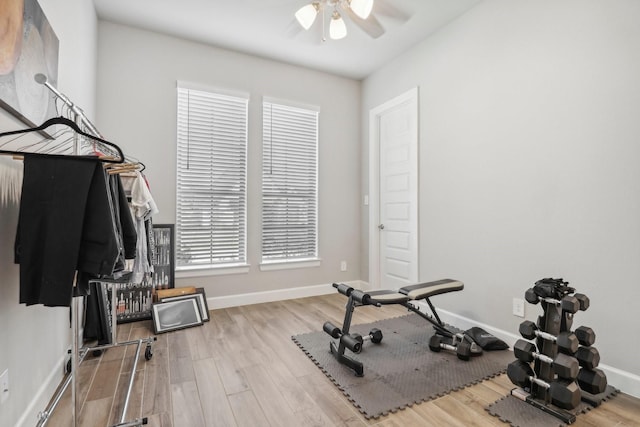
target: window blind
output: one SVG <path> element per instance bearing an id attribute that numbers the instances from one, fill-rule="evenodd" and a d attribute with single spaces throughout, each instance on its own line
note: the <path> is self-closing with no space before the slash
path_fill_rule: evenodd
<path id="1" fill-rule="evenodd" d="M 184 269 L 190 267 L 208 267 L 246 262 L 246 172 L 247 140 L 247 113 L 248 99 L 186 88 L 178 86 L 177 131 L 177 204 L 176 235 L 176 265 Z"/>
<path id="2" fill-rule="evenodd" d="M 299 260 L 318 257 L 317 244 L 317 157 L 318 133 L 318 111 L 284 105 L 266 101 L 263 104 L 263 153 L 262 186 L 262 262 Z"/>

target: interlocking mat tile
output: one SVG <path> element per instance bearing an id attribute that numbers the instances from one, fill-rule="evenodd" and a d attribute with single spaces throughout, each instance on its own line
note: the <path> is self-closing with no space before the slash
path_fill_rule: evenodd
<path id="1" fill-rule="evenodd" d="M 383 341 L 378 344 L 364 342 L 362 353 L 356 354 L 346 350 L 347 355 L 362 362 L 364 366 L 364 377 L 357 377 L 352 370 L 338 362 L 329 351 L 330 336 L 322 331 L 292 336 L 294 341 L 353 403 L 367 419 L 378 417 L 414 404 L 429 400 L 482 381 L 505 372 L 507 366 L 514 358 L 512 351 L 486 352 L 467 361 L 459 360 L 455 354 L 449 351 L 431 352 L 428 346 L 429 338 L 434 332 L 430 324 L 415 314 L 364 324 L 352 326 L 350 332 L 357 332 L 364 336 L 374 327 L 383 331 Z"/>
<path id="2" fill-rule="evenodd" d="M 490 414 L 497 417 L 501 420 L 510 424 L 514 427 L 548 427 L 567 426 L 561 420 L 525 402 L 510 395 L 508 395 L 498 400 L 486 408 Z M 579 420 L 579 415 L 588 411 L 594 407 L 582 401 L 576 408 L 567 412 L 573 413 Z M 605 401 L 619 393 L 619 390 L 609 385 L 604 392 L 599 396 Z"/>

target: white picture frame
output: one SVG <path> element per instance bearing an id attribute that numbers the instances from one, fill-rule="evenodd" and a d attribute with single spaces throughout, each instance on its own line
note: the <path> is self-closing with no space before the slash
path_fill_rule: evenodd
<path id="1" fill-rule="evenodd" d="M 200 310 L 200 313 L 202 321 L 205 322 L 209 321 L 210 319 L 206 297 L 202 288 L 198 288 L 196 293 L 163 298 L 159 301 L 164 302 L 182 300 L 188 298 L 193 298 L 195 297 L 198 302 L 198 306 Z"/>
<path id="2" fill-rule="evenodd" d="M 189 327 L 201 325 L 202 319 L 196 295 L 195 293 L 187 298 L 175 301 L 169 301 L 156 303 L 152 305 L 152 318 L 155 333 L 158 334 Z"/>

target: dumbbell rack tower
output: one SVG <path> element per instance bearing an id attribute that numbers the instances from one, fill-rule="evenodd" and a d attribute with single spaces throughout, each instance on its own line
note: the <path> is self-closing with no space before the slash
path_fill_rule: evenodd
<path id="1" fill-rule="evenodd" d="M 564 286 L 569 282 L 565 282 L 561 279 L 543 279 L 539 282 L 553 283 L 565 290 L 563 295 L 557 295 L 553 298 L 538 298 L 544 314 L 538 318 L 537 326 L 541 332 L 557 337 L 562 333 L 570 332 L 573 324 L 573 317 L 574 313 L 563 309 L 561 298 L 573 293 L 574 289 Z M 550 388 L 534 381 L 527 390 L 521 388 L 512 390 L 511 394 L 515 397 L 528 403 L 535 407 L 556 417 L 568 424 L 574 423 L 576 417 L 574 413 L 551 404 Z M 553 366 L 539 359 L 535 359 L 533 370 L 537 379 L 545 383 L 550 384 L 557 380 Z M 559 349 L 557 343 L 553 340 L 538 336 L 535 340 L 538 352 L 554 360 L 558 354 Z M 589 404 L 595 406 L 599 405 L 602 399 L 584 390 L 581 385 L 581 399 Z M 582 310 L 586 310 L 589 304 L 587 296 L 581 295 L 580 305 Z M 532 304 L 537 303 L 530 300 L 530 293 L 534 291 L 530 288 L 525 295 L 525 299 Z M 574 294 L 576 297 L 581 294 Z"/>

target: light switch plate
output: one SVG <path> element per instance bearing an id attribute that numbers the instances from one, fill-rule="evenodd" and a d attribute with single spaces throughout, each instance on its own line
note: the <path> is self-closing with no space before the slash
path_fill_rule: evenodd
<path id="1" fill-rule="evenodd" d="M 523 300 L 519 298 L 513 298 L 513 315 L 524 318 L 525 314 L 525 307 L 524 300 Z"/>

